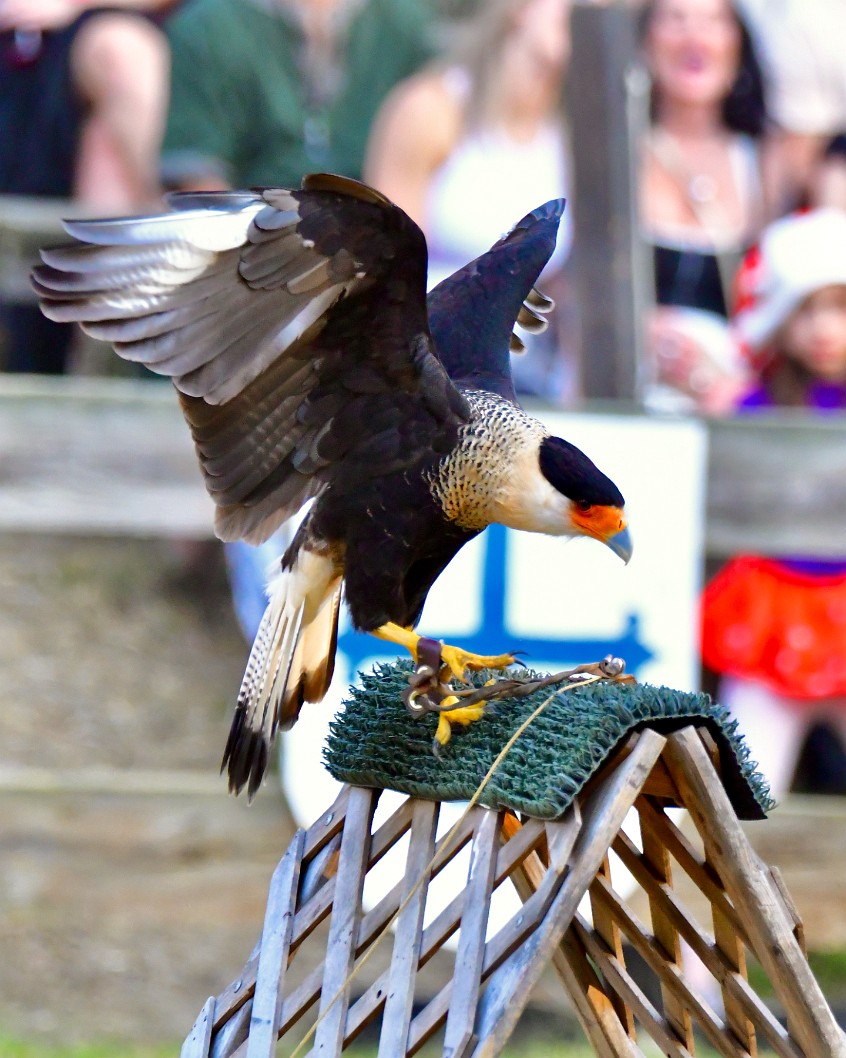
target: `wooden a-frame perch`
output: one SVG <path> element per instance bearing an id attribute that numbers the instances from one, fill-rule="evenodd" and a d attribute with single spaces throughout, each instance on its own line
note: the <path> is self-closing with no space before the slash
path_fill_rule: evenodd
<path id="1" fill-rule="evenodd" d="M 643 1058 L 638 1041 L 649 1035 L 671 1058 L 691 1058 L 701 1038 L 725 1058 L 757 1058 L 759 1046 L 782 1058 L 846 1058 L 846 1042 L 810 970 L 802 944 L 801 924 L 781 882 L 753 852 L 720 779 L 714 744 L 704 728 L 689 726 L 665 737 L 648 728 L 631 736 L 558 820 L 518 819 L 510 812 L 473 807 L 451 836 L 435 840 L 439 803 L 409 797 L 380 828 L 371 829 L 379 790 L 346 785 L 332 808 L 307 831 L 298 832 L 272 877 L 262 940 L 237 980 L 206 1004 L 183 1047 L 182 1058 L 271 1058 L 281 1037 L 295 1042 L 317 1024 L 300 1053 L 336 1057 L 367 1025 L 380 1020 L 378 1058 L 404 1058 L 439 1034 L 441 1051 L 450 1058 L 490 1058 L 501 1053 L 546 966 L 552 965 L 598 1058 Z M 429 880 L 469 841 L 472 850 L 467 885 L 424 929 L 424 910 Z M 410 835 L 404 876 L 374 908 L 363 910 L 363 880 L 407 831 Z M 452 977 L 433 995 L 417 988 L 419 971 L 457 930 Z M 486 936 L 488 905 L 493 888 L 509 879 L 525 903 L 494 936 Z M 619 857 L 645 894 L 651 923 L 642 923 L 613 885 L 610 852 Z M 303 974 L 297 967 L 301 944 L 325 920 L 329 920 L 324 962 Z M 787 1021 L 783 1024 L 749 985 L 746 968 L 749 957 L 759 960 Z M 674 873 L 685 873 L 708 902 L 711 922 L 698 922 L 673 886 Z M 391 953 L 390 966 L 365 985 L 355 969 L 379 940 Z M 671 804 L 686 807 L 702 841 L 698 849 L 665 811 Z M 631 947 L 653 978 L 652 999 L 624 959 Z M 713 979 L 713 987 L 702 993 L 688 971 L 691 951 Z M 642 838 L 638 845 L 621 828 L 631 807 L 638 813 Z M 591 908 L 591 923 L 577 909 L 587 893 Z M 395 933 L 382 937 L 395 914 Z"/>

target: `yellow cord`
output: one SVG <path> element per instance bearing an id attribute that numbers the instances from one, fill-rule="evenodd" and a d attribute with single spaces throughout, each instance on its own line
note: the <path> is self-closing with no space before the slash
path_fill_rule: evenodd
<path id="1" fill-rule="evenodd" d="M 440 850 L 430 861 L 425 870 L 370 946 L 361 956 L 341 986 L 289 1057 L 297 1058 L 315 1034 L 318 1027 L 334 1004 L 342 995 L 376 948 L 389 932 L 391 927 L 428 877 L 436 861 L 444 856 L 447 847 L 471 810 L 478 802 L 485 788 L 504 758 L 524 732 L 558 694 L 603 679 L 599 674 L 581 680 L 577 683 L 556 688 L 521 724 L 509 738 L 493 762 L 459 818 L 445 836 Z"/>

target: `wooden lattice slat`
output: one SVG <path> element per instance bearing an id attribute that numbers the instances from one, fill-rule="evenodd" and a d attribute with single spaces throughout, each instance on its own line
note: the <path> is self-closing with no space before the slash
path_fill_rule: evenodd
<path id="1" fill-rule="evenodd" d="M 248 1058 L 272 1058 L 276 1049 L 281 1001 L 293 930 L 294 916 L 305 835 L 301 832 L 296 835 L 272 876 L 263 930 L 250 1020 Z"/>
<path id="2" fill-rule="evenodd" d="M 769 1044 L 780 1058 L 798 1058 L 799 1053 L 792 1045 L 786 1032 L 759 997 L 752 990 L 746 978 L 698 923 L 673 888 L 655 877 L 648 863 L 626 834 L 620 833 L 614 843 L 614 850 L 650 898 L 650 904 L 659 908 L 661 913 L 681 935 L 693 953 L 721 986 L 724 994 L 728 994 L 747 1018 L 764 1034 Z M 684 836 L 678 833 L 680 840 L 684 840 Z M 669 828 L 675 825 L 668 820 Z"/>
<path id="3" fill-rule="evenodd" d="M 639 816 L 643 856 L 657 880 L 668 888 L 672 888 L 672 870 L 670 854 L 650 825 L 644 813 L 640 811 Z M 655 900 L 654 893 L 649 892 L 649 905 L 655 939 L 665 957 L 679 969 L 682 964 L 682 951 L 678 932 L 671 919 L 664 914 L 661 902 Z M 692 1020 L 687 1010 L 676 1001 L 671 991 L 662 984 L 662 996 L 665 1015 L 679 1037 L 688 1049 L 694 1047 Z"/>
<path id="4" fill-rule="evenodd" d="M 632 751 L 582 805 L 582 822 L 570 859 L 570 868 L 543 921 L 516 955 L 514 962 L 485 993 L 480 1011 L 479 1046 L 472 1058 L 488 1058 L 499 1053 L 514 1029 L 534 987 L 559 945 L 580 901 L 600 867 L 615 834 L 619 831 L 628 812 L 644 785 L 667 740 L 649 729 L 639 735 Z"/>
<path id="5" fill-rule="evenodd" d="M 467 883 L 464 893 L 461 928 L 450 995 L 450 1004 L 445 1027 L 444 1046 L 445 1053 L 461 1058 L 466 1054 L 475 1040 L 474 1028 L 486 951 L 485 937 L 490 901 L 493 890 L 500 820 L 498 813 L 488 812 L 482 820 L 473 845 Z"/>
<path id="6" fill-rule="evenodd" d="M 667 763 L 712 861 L 722 877 L 726 891 L 745 925 L 755 953 L 767 973 L 784 1008 L 798 1043 L 808 1055 L 846 1056 L 846 1044 L 794 935 L 793 926 L 763 864 L 759 861 L 741 828 L 717 773 L 699 739 L 692 730 L 687 729 L 674 735 L 667 746 Z"/>
<path id="7" fill-rule="evenodd" d="M 412 1013 L 414 994 L 414 980 L 419 964 L 422 944 L 423 924 L 427 889 L 426 885 L 435 851 L 438 808 L 436 802 L 415 801 L 407 861 L 402 887 L 402 908 L 398 916 L 377 1058 L 389 1058 L 399 1040 L 406 1048 Z"/>
<path id="8" fill-rule="evenodd" d="M 338 871 L 325 960 L 315 1044 L 317 1054 L 333 1055 L 339 1053 L 343 1045 L 351 985 L 350 975 L 355 961 L 355 951 L 362 911 L 361 901 L 368 859 L 371 823 L 376 802 L 376 793 L 373 789 L 355 788 L 351 790 L 345 828 L 339 855 Z"/>
<path id="9" fill-rule="evenodd" d="M 783 884 L 755 857 L 718 778 L 714 743 L 690 727 L 667 738 L 647 729 L 634 736 L 589 784 L 562 820 L 546 822 L 473 807 L 451 832 L 436 840 L 438 804 L 408 798 L 374 831 L 375 790 L 346 786 L 333 806 L 314 826 L 296 836 L 272 878 L 262 938 L 238 979 L 204 1007 L 183 1047 L 182 1058 L 272 1058 L 278 1036 L 314 1034 L 302 1048 L 311 1055 L 334 1058 L 367 1026 L 381 1017 L 378 1058 L 407 1058 L 441 1031 L 443 1053 L 454 1058 L 495 1058 L 508 1040 L 545 967 L 551 963 L 598 1058 L 644 1058 L 639 1039 L 644 1032 L 671 1058 L 695 1058 L 700 1036 L 724 1058 L 756 1058 L 760 1046 L 784 1058 L 846 1058 L 844 1039 L 807 965 L 800 918 Z M 424 927 L 429 883 L 469 844 L 468 881 Z M 366 875 L 379 873 L 384 856 L 408 835 L 404 875 L 367 911 L 361 903 Z M 492 937 L 487 935 L 488 905 L 499 884 L 514 884 L 523 906 Z M 745 965 L 753 956 L 763 965 L 789 1019 L 785 1028 L 750 985 Z M 419 971 L 436 955 L 451 966 L 435 994 L 421 992 Z M 643 896 L 649 924 L 632 909 L 632 892 L 617 890 L 613 852 Z M 700 851 L 665 810 L 672 803 L 687 807 L 703 844 Z M 709 912 L 699 921 L 677 889 L 679 877 L 704 897 Z M 658 986 L 655 996 L 625 959 L 631 948 Z M 325 935 L 325 958 L 315 967 L 300 955 Z M 629 809 L 635 808 L 641 831 L 639 844 L 622 827 Z M 381 941 L 380 963 L 365 976 L 358 973 Z M 592 923 L 576 912 L 585 894 L 591 899 Z M 444 944 L 458 931 L 456 954 L 446 954 Z M 703 990 L 702 973 L 710 975 L 713 987 Z M 691 953 L 701 970 L 692 976 Z"/>
<path id="10" fill-rule="evenodd" d="M 621 935 L 618 924 L 602 902 L 596 899 L 594 888 L 589 889 L 593 928 L 615 957 L 622 967 L 626 965 Z M 635 1025 L 631 1009 L 613 992 L 609 998 L 628 1034 L 631 1038 L 635 1037 Z M 609 859 L 606 854 L 596 876 L 610 879 L 611 872 Z"/>

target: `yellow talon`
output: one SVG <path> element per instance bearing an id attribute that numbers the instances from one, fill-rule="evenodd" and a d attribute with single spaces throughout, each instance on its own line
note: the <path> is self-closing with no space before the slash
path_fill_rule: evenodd
<path id="1" fill-rule="evenodd" d="M 446 714 L 440 714 L 438 724 L 434 738 L 436 743 L 444 747 L 449 741 L 451 737 L 451 727 L 449 722 L 446 718 Z"/>
<path id="2" fill-rule="evenodd" d="M 494 656 L 481 656 L 449 644 L 441 644 L 441 659 L 450 671 L 453 677 L 465 683 L 465 670 L 478 671 L 486 668 L 495 669 L 504 669 L 515 663 L 514 655 L 506 654 Z M 419 662 L 417 651 L 421 636 L 412 629 L 403 627 L 393 622 L 389 622 L 371 632 L 374 636 L 394 643 L 408 650 L 416 664 Z"/>
<path id="3" fill-rule="evenodd" d="M 453 723 L 467 726 L 484 716 L 485 708 L 484 703 L 455 709 L 440 713 L 438 725 L 435 735 L 435 741 L 443 747 L 450 741 Z M 448 707 L 460 701 L 456 696 L 449 696 L 440 703 L 441 708 Z"/>
<path id="4" fill-rule="evenodd" d="M 493 669 L 504 669 L 513 664 L 515 660 L 514 656 L 509 654 L 494 656 L 481 656 L 464 650 L 455 646 L 444 644 L 441 650 L 442 661 L 449 669 L 453 677 L 465 683 L 465 670 L 475 671 L 488 668 Z"/>

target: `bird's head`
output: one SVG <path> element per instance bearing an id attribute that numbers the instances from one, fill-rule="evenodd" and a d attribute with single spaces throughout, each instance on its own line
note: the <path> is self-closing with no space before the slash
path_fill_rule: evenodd
<path id="1" fill-rule="evenodd" d="M 579 535 L 591 537 L 605 544 L 627 564 L 632 554 L 632 542 L 628 531 L 623 496 L 615 484 L 579 449 L 563 439 L 553 436 L 545 436 L 541 442 L 539 452 L 539 466 L 546 488 L 547 498 L 546 503 L 548 516 L 557 519 L 557 527 L 548 526 L 542 531 L 574 536 Z"/>

